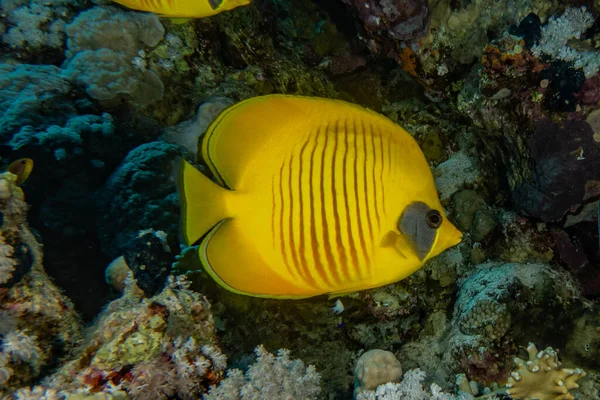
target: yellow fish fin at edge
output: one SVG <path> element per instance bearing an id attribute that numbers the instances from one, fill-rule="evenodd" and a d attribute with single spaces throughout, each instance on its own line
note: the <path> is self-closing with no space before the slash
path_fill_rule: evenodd
<path id="1" fill-rule="evenodd" d="M 194 19 L 195 18 L 187 17 L 174 17 L 167 15 L 158 15 L 160 16 L 158 17 L 167 18 L 174 24 L 179 25 L 184 24 Z"/>
<path id="2" fill-rule="evenodd" d="M 224 219 L 214 226 L 201 242 L 198 251 L 200 260 L 205 270 L 213 279 L 216 282 L 222 287 L 232 292 L 237 294 L 260 298 L 291 299 L 300 299 L 312 297 L 315 295 L 280 295 L 262 294 L 250 293 L 239 290 L 231 286 L 224 281 L 212 267 L 208 258 L 208 247 L 212 238 L 226 222 L 230 221 L 230 219 Z M 240 270 L 239 273 L 243 274 L 244 270 Z"/>
<path id="3" fill-rule="evenodd" d="M 221 221 L 225 219 L 229 216 L 226 199 L 230 192 L 226 189 L 219 186 L 204 175 L 190 163 L 181 158 L 179 162 L 178 179 L 177 178 L 179 196 L 181 200 L 182 216 L 181 224 L 183 237 L 187 245 L 192 245 L 205 234 Z"/>

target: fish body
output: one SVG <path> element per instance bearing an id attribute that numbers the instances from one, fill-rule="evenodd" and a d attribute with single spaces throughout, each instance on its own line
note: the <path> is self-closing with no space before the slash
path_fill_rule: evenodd
<path id="1" fill-rule="evenodd" d="M 418 145 L 406 131 L 388 119 L 363 107 L 337 100 L 283 95 L 268 95 L 243 101 L 225 110 L 209 127 L 202 144 L 202 155 L 219 184 L 215 184 L 189 163 L 182 161 L 179 174 L 179 189 L 183 205 L 182 225 L 184 239 L 189 246 L 201 239 L 198 253 L 206 270 L 220 285 L 234 292 L 260 297 L 301 298 L 324 294 L 341 294 L 380 286 L 398 281 L 418 270 L 427 259 L 460 242 L 461 233 L 445 218 L 428 164 Z"/>
<path id="2" fill-rule="evenodd" d="M 22 158 L 16 160 L 12 162 L 7 166 L 6 171 L 7 171 L 17 176 L 15 183 L 17 186 L 21 186 L 29 177 L 32 171 L 34 163 L 32 159 L 28 158 Z"/>
<path id="3" fill-rule="evenodd" d="M 164 17 L 179 18 L 183 19 L 192 18 L 201 18 L 210 16 L 245 5 L 249 4 L 251 0 L 113 0 L 124 6 L 135 10 L 152 12 Z"/>

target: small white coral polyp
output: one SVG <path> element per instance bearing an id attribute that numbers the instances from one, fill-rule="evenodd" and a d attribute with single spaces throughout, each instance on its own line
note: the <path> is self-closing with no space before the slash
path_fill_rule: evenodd
<path id="1" fill-rule="evenodd" d="M 518 358 L 514 360 L 519 370 L 512 373 L 508 380 L 506 392 L 514 399 L 562 400 L 570 400 L 576 398 L 568 391 L 579 387 L 576 381 L 585 376 L 585 372 L 579 368 L 575 369 L 560 369 L 561 364 L 558 358 L 556 351 L 550 347 L 538 352 L 537 348 L 533 343 L 529 343 L 527 349 L 529 356 L 529 362 Z"/>

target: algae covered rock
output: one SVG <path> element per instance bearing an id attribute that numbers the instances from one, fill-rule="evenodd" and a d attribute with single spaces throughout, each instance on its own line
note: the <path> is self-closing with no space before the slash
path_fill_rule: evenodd
<path id="1" fill-rule="evenodd" d="M 470 232 L 474 241 L 479 242 L 494 230 L 497 224 L 496 218 L 494 214 L 484 201 L 476 192 L 469 190 L 463 190 L 453 195 L 453 215 L 454 219 L 460 228 Z"/>
<path id="2" fill-rule="evenodd" d="M 176 157 L 181 155 L 181 150 L 178 146 L 160 141 L 155 141 L 138 146 L 129 153 L 107 181 L 98 196 L 98 206 L 102 211 L 99 215 L 99 235 L 104 251 L 112 257 L 118 257 L 128 250 L 133 249 L 139 232 L 150 228 L 166 232 L 171 248 L 177 249 L 179 201 L 174 182 L 170 177 L 173 170 Z"/>
<path id="3" fill-rule="evenodd" d="M 31 384 L 40 378 L 42 372 L 64 361 L 72 353 L 82 340 L 82 323 L 71 302 L 50 279 L 44 270 L 42 247 L 29 229 L 26 219 L 28 207 L 24 200 L 23 191 L 15 185 L 16 176 L 9 173 L 0 174 L 0 214 L 3 218 L 0 227 L 0 378 L 0 395 L 6 395 L 20 387 Z"/>
<path id="4" fill-rule="evenodd" d="M 150 298 L 144 298 L 140 289 L 131 280 L 122 297 L 109 304 L 93 325 L 87 329 L 86 338 L 72 359 L 61 367 L 43 386 L 47 389 L 59 389 L 68 393 L 77 393 L 87 387 L 94 391 L 110 393 L 113 387 L 119 386 L 133 399 L 146 399 L 159 394 L 164 396 L 177 393 L 184 398 L 193 395 L 198 396 L 222 377 L 226 364 L 226 358 L 216 345 L 215 327 L 210 304 L 200 294 L 190 291 L 186 280 L 171 278 L 166 288 L 158 294 Z"/>

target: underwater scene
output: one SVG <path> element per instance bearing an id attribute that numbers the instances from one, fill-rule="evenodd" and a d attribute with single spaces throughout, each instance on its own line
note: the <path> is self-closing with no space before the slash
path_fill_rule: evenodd
<path id="1" fill-rule="evenodd" d="M 600 400 L 600 0 L 0 0 L 0 400 L 474 400 Z"/>

